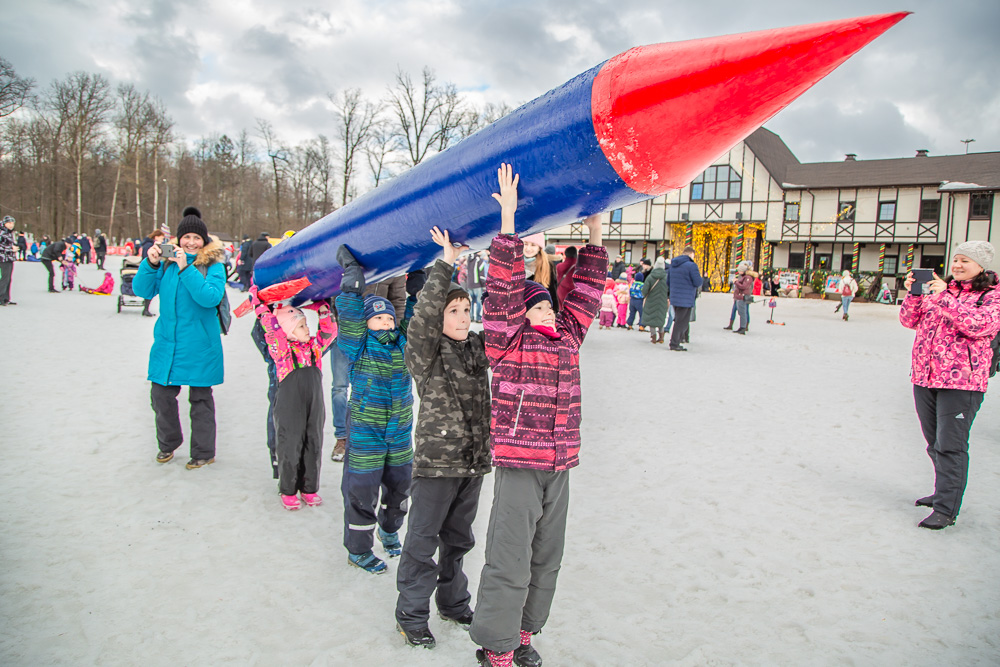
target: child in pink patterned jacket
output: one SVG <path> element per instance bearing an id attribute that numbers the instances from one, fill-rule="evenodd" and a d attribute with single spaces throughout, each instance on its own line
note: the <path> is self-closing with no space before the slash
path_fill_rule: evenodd
<path id="1" fill-rule="evenodd" d="M 251 286 L 250 297 L 263 329 L 268 351 L 276 366 L 278 382 L 273 413 L 276 435 L 276 451 L 278 460 L 279 488 L 283 508 L 297 511 L 301 506 L 297 493 L 308 506 L 321 505 L 322 499 L 318 494 L 325 416 L 321 371 L 323 354 L 336 339 L 337 327 L 328 304 L 322 301 L 305 307 L 317 310 L 319 315 L 319 329 L 316 337 L 310 335 L 304 312 L 298 308 L 281 305 L 272 310 L 258 299 L 256 286 Z"/>
<path id="2" fill-rule="evenodd" d="M 492 243 L 483 320 L 487 355 L 493 370 L 490 439 L 495 469 L 495 490 L 479 592 L 469 636 L 483 648 L 476 653 L 481 666 L 540 665 L 542 660 L 531 644 L 531 636 L 541 630 L 549 615 L 565 541 L 570 469 L 579 463 L 581 408 L 579 349 L 597 312 L 607 271 L 607 253 L 601 241 L 601 217 L 595 214 L 584 221 L 590 232 L 590 243 L 578 253 L 573 286 L 556 315 L 549 290 L 537 282 L 526 280 L 523 245 L 514 228 L 518 180 L 507 163 L 499 169 L 500 193 L 492 195 L 501 204 L 501 231 Z"/>
<path id="3" fill-rule="evenodd" d="M 951 265 L 952 275 L 943 280 L 936 276 L 928 285 L 930 294 L 906 295 L 899 317 L 902 325 L 916 331 L 912 354 L 912 381 L 916 409 L 935 474 L 935 493 L 917 500 L 914 504 L 932 508 L 932 514 L 919 523 L 920 527 L 938 530 L 954 524 L 960 509 L 968 477 L 970 431 L 975 417 L 983 401 L 993 359 L 991 341 L 1000 329 L 1000 293 L 997 289 L 997 275 L 987 269 L 994 257 L 994 247 L 985 241 L 970 241 L 958 245 Z M 914 281 L 912 272 L 905 281 L 907 292 Z"/>

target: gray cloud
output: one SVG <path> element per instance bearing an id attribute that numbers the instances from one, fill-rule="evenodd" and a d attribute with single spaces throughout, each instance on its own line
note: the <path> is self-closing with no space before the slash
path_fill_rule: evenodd
<path id="1" fill-rule="evenodd" d="M 548 0 L 501 5 L 485 0 L 447 4 L 414 1 L 331 2 L 318 7 L 312 0 L 286 0 L 280 7 L 258 0 L 237 7 L 219 1 L 126 0 L 124 8 L 70 0 L 6 1 L 0 23 L 5 39 L 0 50 L 23 75 L 36 77 L 42 86 L 77 69 L 100 71 L 114 80 L 118 71 L 162 98 L 183 133 L 191 137 L 253 126 L 255 116 L 267 116 L 278 133 L 294 143 L 322 132 L 331 133 L 323 103 L 325 93 L 358 86 L 374 99 L 383 95 L 398 66 L 416 74 L 425 65 L 480 98 L 511 103 L 526 102 L 592 66 L 635 45 L 742 32 L 898 10 L 898 4 L 889 0 L 844 0 L 835 6 L 787 0 L 771 0 L 765 5 L 734 0 L 700 0 L 696 3 L 651 4 L 646 0 Z M 970 0 L 958 3 L 909 0 L 916 13 L 864 49 L 769 123 L 803 160 L 840 159 L 845 151 L 865 157 L 907 156 L 920 147 L 937 154 L 962 152 L 958 139 L 975 138 L 974 150 L 1000 150 L 1000 93 L 992 69 L 1000 59 L 1000 42 L 994 35 L 1000 20 L 1000 4 L 993 0 Z"/>

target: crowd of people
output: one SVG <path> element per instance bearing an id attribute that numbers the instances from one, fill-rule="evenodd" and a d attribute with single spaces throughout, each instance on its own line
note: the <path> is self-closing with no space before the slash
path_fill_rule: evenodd
<path id="1" fill-rule="evenodd" d="M 468 630 L 483 667 L 537 666 L 542 659 L 531 641 L 547 622 L 565 545 L 570 470 L 579 463 L 581 410 L 579 351 L 595 318 L 599 327 L 647 330 L 655 346 L 670 332 L 669 350 L 684 351 L 703 278 L 690 247 L 668 262 L 664 256 L 629 267 L 620 256 L 610 269 L 598 215 L 585 219 L 589 244 L 565 249 L 560 258 L 540 235 L 518 236 L 515 224 L 518 177 L 506 163 L 498 171 L 501 230 L 487 250 L 471 254 L 436 226 L 429 232 L 443 255 L 430 268 L 367 285 L 363 268 L 345 245 L 336 254 L 343 273 L 339 296 L 296 307 L 253 285 L 252 265 L 272 246 L 267 233 L 229 249 L 211 236 L 198 208 L 185 208 L 172 245 L 158 229 L 133 248 L 142 258 L 131 286 L 138 297 L 161 304 L 147 366 L 159 464 L 168 464 L 184 443 L 177 396 L 187 385 L 191 424 L 187 469 L 200 469 L 216 461 L 216 419 L 213 389 L 225 381 L 221 337 L 228 329 L 227 282 L 233 272 L 248 294 L 256 320 L 251 335 L 266 364 L 268 379 L 267 447 L 280 505 L 289 512 L 319 505 L 326 408 L 321 381 L 324 357 L 330 359 L 335 442 L 330 459 L 342 463 L 343 541 L 349 564 L 375 576 L 388 570 L 386 558 L 398 558 L 396 629 L 409 645 L 431 648 L 437 643 L 428 625 L 432 596 L 440 616 Z M 934 493 L 915 501 L 933 511 L 919 526 L 937 531 L 955 523 L 968 480 L 970 430 L 997 362 L 1000 298 L 992 245 L 974 240 L 957 246 L 949 276 L 905 297 L 899 316 L 902 325 L 916 330 L 912 356 L 912 384 L 917 414 L 935 472 Z M 462 561 L 476 543 L 472 530 L 484 477 L 494 473 L 494 496 L 475 611 Z M 745 335 L 750 324 L 748 303 L 779 288 L 744 261 L 736 267 L 729 330 Z M 46 242 L 42 255 L 53 291 L 54 262 L 63 266 L 63 288 L 73 289 L 73 269 L 86 251 L 80 238 Z M 11 270 L 18 246 L 9 217 L 0 230 L 0 301 L 8 305 Z M 839 284 L 844 321 L 858 284 L 847 271 Z M 304 309 L 315 309 L 319 328 L 312 334 Z M 421 401 L 414 420 L 414 390 Z M 377 539 L 385 558 L 374 553 Z M 398 533 L 407 521 L 405 541 Z"/>

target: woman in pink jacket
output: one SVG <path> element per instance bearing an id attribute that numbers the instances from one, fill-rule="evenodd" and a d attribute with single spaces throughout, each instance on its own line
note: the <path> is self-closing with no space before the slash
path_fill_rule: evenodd
<path id="1" fill-rule="evenodd" d="M 969 437 L 974 418 L 983 401 L 992 362 L 991 341 L 1000 329 L 1000 294 L 997 290 L 998 276 L 987 269 L 994 257 L 994 247 L 985 241 L 971 241 L 958 245 L 951 266 L 952 275 L 943 280 L 935 275 L 927 295 L 906 295 L 900 314 L 902 326 L 916 330 L 913 348 L 911 377 L 917 414 L 935 472 L 934 494 L 915 501 L 915 505 L 930 507 L 934 511 L 918 526 L 938 530 L 954 524 L 960 508 L 967 481 Z M 907 277 L 905 286 L 908 291 L 914 280 L 911 272 Z"/>

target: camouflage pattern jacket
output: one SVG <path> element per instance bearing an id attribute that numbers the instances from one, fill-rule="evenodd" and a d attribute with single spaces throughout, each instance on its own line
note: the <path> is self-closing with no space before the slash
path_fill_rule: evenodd
<path id="1" fill-rule="evenodd" d="M 413 468 L 413 477 L 472 477 L 491 472 L 489 437 L 490 407 L 489 366 L 482 333 L 470 332 L 466 341 L 455 341 L 443 335 L 443 316 L 447 296 L 451 286 L 452 267 L 439 259 L 430 271 L 425 285 L 419 295 L 409 327 L 405 361 L 415 383 L 420 402 L 414 435 L 415 445 Z"/>

